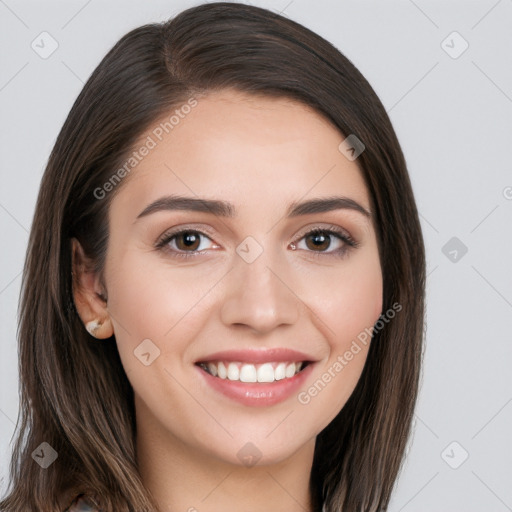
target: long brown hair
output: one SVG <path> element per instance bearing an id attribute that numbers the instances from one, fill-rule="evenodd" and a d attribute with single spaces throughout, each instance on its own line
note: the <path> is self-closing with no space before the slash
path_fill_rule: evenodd
<path id="1" fill-rule="evenodd" d="M 94 343 L 73 307 L 70 240 L 75 236 L 101 272 L 108 241 L 108 207 L 119 186 L 99 200 L 94 191 L 104 186 L 129 155 L 140 135 L 164 114 L 195 96 L 226 88 L 275 97 L 287 97 L 303 102 L 333 122 L 343 136 L 355 135 L 366 147 L 357 160 L 369 191 L 375 222 L 383 279 L 383 311 L 399 303 L 402 311 L 382 329 L 374 332 L 367 360 L 358 384 L 341 412 L 317 437 L 310 484 L 316 510 L 352 512 L 386 510 L 404 456 L 418 391 L 422 355 L 425 283 L 425 253 L 419 218 L 404 157 L 385 109 L 366 79 L 333 45 L 301 25 L 271 11 L 249 5 L 218 2 L 187 9 L 168 22 L 143 25 L 122 37 L 96 68 L 76 100 L 58 136 L 43 177 L 34 216 L 23 275 L 19 315 L 19 352 L 20 404 L 16 440 L 11 460 L 9 493 L 0 504 L 0 511 L 62 511 L 66 500 L 80 491 L 101 496 L 104 511 L 157 511 L 156 505 L 136 470 L 134 394 L 121 363 L 114 338 Z M 45 442 L 57 453 L 57 460 L 44 470 L 31 455 Z"/>

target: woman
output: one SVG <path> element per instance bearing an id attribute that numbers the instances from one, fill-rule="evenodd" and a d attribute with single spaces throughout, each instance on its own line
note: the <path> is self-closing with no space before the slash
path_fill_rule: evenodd
<path id="1" fill-rule="evenodd" d="M 336 48 L 306 28 L 270 11 L 242 4 L 211 3 L 188 9 L 166 23 L 145 25 L 126 34 L 106 56 L 85 85 L 60 132 L 42 181 L 25 264 L 20 321 L 21 425 L 12 457 L 10 490 L 0 510 L 79 511 L 268 510 L 345 511 L 386 510 L 405 450 L 417 395 L 422 351 L 425 281 L 425 253 L 418 215 L 404 157 L 385 109 L 364 77 Z"/>

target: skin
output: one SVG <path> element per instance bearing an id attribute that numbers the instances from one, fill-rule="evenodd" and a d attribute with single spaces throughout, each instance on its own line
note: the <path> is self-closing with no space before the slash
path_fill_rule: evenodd
<path id="1" fill-rule="evenodd" d="M 267 511 L 270 502 L 274 511 L 312 510 L 308 486 L 316 437 L 344 406 L 359 378 L 367 356 L 368 344 L 307 404 L 299 403 L 296 393 L 282 402 L 266 407 L 248 407 L 219 394 L 198 377 L 194 361 L 220 350 L 285 347 L 305 352 L 316 361 L 302 392 L 329 371 L 362 331 L 374 325 L 382 310 L 382 276 L 373 221 L 353 210 L 345 209 L 286 218 L 284 213 L 290 202 L 341 195 L 352 199 L 370 211 L 369 195 L 356 160 L 351 162 L 337 149 L 344 137 L 330 122 L 309 107 L 289 99 L 252 96 L 226 89 L 199 99 L 196 107 L 133 169 L 113 198 L 109 215 L 110 235 L 105 266 L 102 276 L 87 270 L 89 263 L 76 239 L 74 243 L 74 267 L 79 276 L 74 298 L 83 323 L 96 319 L 103 323 L 96 333 L 99 339 L 115 335 L 122 363 L 134 390 L 137 422 L 137 452 L 142 480 L 156 498 L 162 511 Z M 233 202 L 238 214 L 232 218 L 188 211 L 161 211 L 136 219 L 140 212 L 154 200 L 169 193 Z M 182 238 L 168 244 L 169 251 L 155 249 L 156 240 L 170 228 L 191 226 L 195 229 L 211 229 L 201 240 L 200 254 L 189 258 L 172 257 L 172 251 L 187 250 Z M 314 226 L 343 228 L 360 244 L 340 257 L 332 252 L 345 244 L 331 235 L 331 245 L 316 250 L 307 231 Z M 249 265 L 234 249 L 249 235 L 264 248 L 260 256 Z M 134 350 L 147 338 L 160 350 L 160 355 L 147 367 L 134 354 Z M 257 447 L 262 456 L 256 465 L 247 467 L 236 454 L 248 441 Z M 144 141 L 154 126 L 139 139 Z"/>

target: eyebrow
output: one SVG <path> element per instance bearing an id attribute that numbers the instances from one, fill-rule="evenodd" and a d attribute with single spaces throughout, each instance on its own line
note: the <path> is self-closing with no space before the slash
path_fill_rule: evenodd
<path id="1" fill-rule="evenodd" d="M 163 211 L 181 210 L 208 213 L 218 216 L 232 218 L 236 216 L 236 207 L 231 203 L 219 200 L 172 195 L 162 197 L 154 201 L 141 211 L 137 217 L 137 219 L 144 217 L 156 212 Z M 358 212 L 370 219 L 371 215 L 370 211 L 349 197 L 332 196 L 330 197 L 313 199 L 308 201 L 291 203 L 286 211 L 285 216 L 290 218 L 305 215 L 328 212 L 340 209 L 346 209 Z"/>

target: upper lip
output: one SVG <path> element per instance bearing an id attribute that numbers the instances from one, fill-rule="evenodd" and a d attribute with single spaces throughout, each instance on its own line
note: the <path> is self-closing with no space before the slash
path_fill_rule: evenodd
<path id="1" fill-rule="evenodd" d="M 268 362 L 311 362 L 315 359 L 304 353 L 295 350 L 284 348 L 273 348 L 271 349 L 256 349 L 252 350 L 246 349 L 242 349 L 222 351 L 214 353 L 197 360 L 196 363 L 203 363 L 219 361 L 234 362 L 244 362 L 256 364 L 260 364 Z"/>

